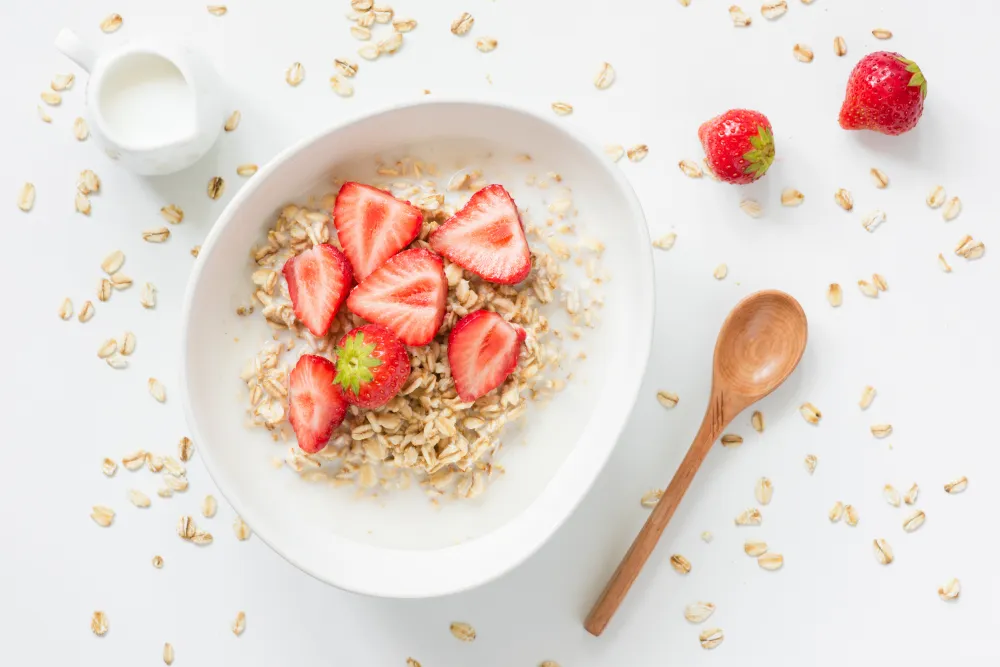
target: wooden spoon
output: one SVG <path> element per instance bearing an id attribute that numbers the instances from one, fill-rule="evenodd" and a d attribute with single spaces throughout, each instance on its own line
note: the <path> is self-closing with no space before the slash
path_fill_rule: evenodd
<path id="1" fill-rule="evenodd" d="M 711 399 L 699 431 L 670 484 L 653 510 L 585 621 L 586 630 L 597 637 L 602 633 L 643 567 L 713 444 L 733 418 L 746 408 L 774 391 L 795 369 L 805 349 L 807 337 L 807 321 L 801 306 L 794 298 L 780 291 L 761 291 L 747 297 L 733 309 L 723 324 L 715 348 Z"/>

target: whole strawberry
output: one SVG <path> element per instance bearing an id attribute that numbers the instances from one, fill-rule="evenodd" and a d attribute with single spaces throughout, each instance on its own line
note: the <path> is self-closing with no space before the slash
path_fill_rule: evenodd
<path id="1" fill-rule="evenodd" d="M 840 112 L 839 121 L 842 128 L 850 130 L 867 129 L 889 135 L 898 135 L 913 129 L 922 115 L 924 100 L 927 94 L 927 82 L 917 64 L 894 52 L 876 52 L 863 57 L 853 69 L 849 78 L 844 102 Z"/>
<path id="2" fill-rule="evenodd" d="M 706 154 L 708 165 L 720 180 L 736 184 L 748 184 L 762 177 L 773 163 L 775 152 L 771 124 L 764 115 L 756 111 L 741 109 L 732 109 L 704 123 L 699 127 L 698 135 Z"/>
<path id="3" fill-rule="evenodd" d="M 336 373 L 334 383 L 339 384 L 347 401 L 362 408 L 376 408 L 385 404 L 399 392 L 410 373 L 409 357 L 402 343 L 394 333 L 382 325 L 370 324 L 353 329 L 341 338 L 336 349 Z"/>

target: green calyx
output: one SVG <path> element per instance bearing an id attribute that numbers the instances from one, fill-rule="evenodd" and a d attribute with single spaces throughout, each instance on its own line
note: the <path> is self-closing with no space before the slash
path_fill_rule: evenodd
<path id="1" fill-rule="evenodd" d="M 919 86 L 921 92 L 922 98 L 926 98 L 927 94 L 927 82 L 920 68 L 914 61 L 899 56 L 898 60 L 906 65 L 906 71 L 911 73 L 911 77 L 907 85 L 911 87 Z"/>
<path id="2" fill-rule="evenodd" d="M 757 135 L 749 137 L 753 149 L 744 154 L 743 158 L 749 163 L 744 169 L 744 173 L 753 175 L 754 180 L 758 179 L 764 175 L 774 161 L 775 151 L 773 137 L 770 129 L 759 125 Z"/>
<path id="3" fill-rule="evenodd" d="M 363 331 L 354 336 L 350 336 L 345 339 L 343 346 L 337 347 L 336 374 L 334 383 L 340 385 L 345 391 L 349 390 L 358 396 L 362 384 L 366 384 L 374 379 L 370 369 L 381 365 L 382 361 L 372 355 L 375 349 L 375 344 L 365 344 Z"/>

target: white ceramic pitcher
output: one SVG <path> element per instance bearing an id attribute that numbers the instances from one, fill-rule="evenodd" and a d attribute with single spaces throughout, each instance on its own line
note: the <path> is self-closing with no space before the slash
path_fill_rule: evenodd
<path id="1" fill-rule="evenodd" d="M 90 74 L 86 90 L 86 100 L 91 135 L 102 144 L 107 154 L 133 171 L 145 175 L 161 175 L 178 171 L 192 165 L 211 148 L 221 131 L 224 121 L 221 78 L 205 57 L 181 44 L 155 40 L 134 40 L 98 54 L 69 30 L 61 30 L 54 46 Z"/>

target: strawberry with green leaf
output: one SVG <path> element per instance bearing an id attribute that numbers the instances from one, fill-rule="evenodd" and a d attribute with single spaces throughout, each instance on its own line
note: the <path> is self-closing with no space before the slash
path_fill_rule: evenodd
<path id="1" fill-rule="evenodd" d="M 775 150 L 771 125 L 766 116 L 756 111 L 741 109 L 732 109 L 704 123 L 699 127 L 698 135 L 706 154 L 708 165 L 719 179 L 728 183 L 741 184 L 753 183 L 764 175 L 774 160 Z"/>
<path id="2" fill-rule="evenodd" d="M 347 402 L 363 408 L 373 409 L 384 405 L 398 393 L 408 378 L 410 371 L 409 357 L 402 342 L 390 329 L 378 324 L 368 324 L 352 330 L 340 339 L 335 351 L 336 355 L 335 366 L 336 374 L 332 382 L 339 386 Z"/>
<path id="3" fill-rule="evenodd" d="M 914 128 L 922 115 L 924 102 L 927 94 L 927 81 L 918 65 L 897 53 L 884 51 L 865 55 L 853 69 L 849 77 L 845 98 L 840 112 L 839 121 L 842 128 L 850 130 L 867 129 L 889 135 L 899 135 Z"/>

